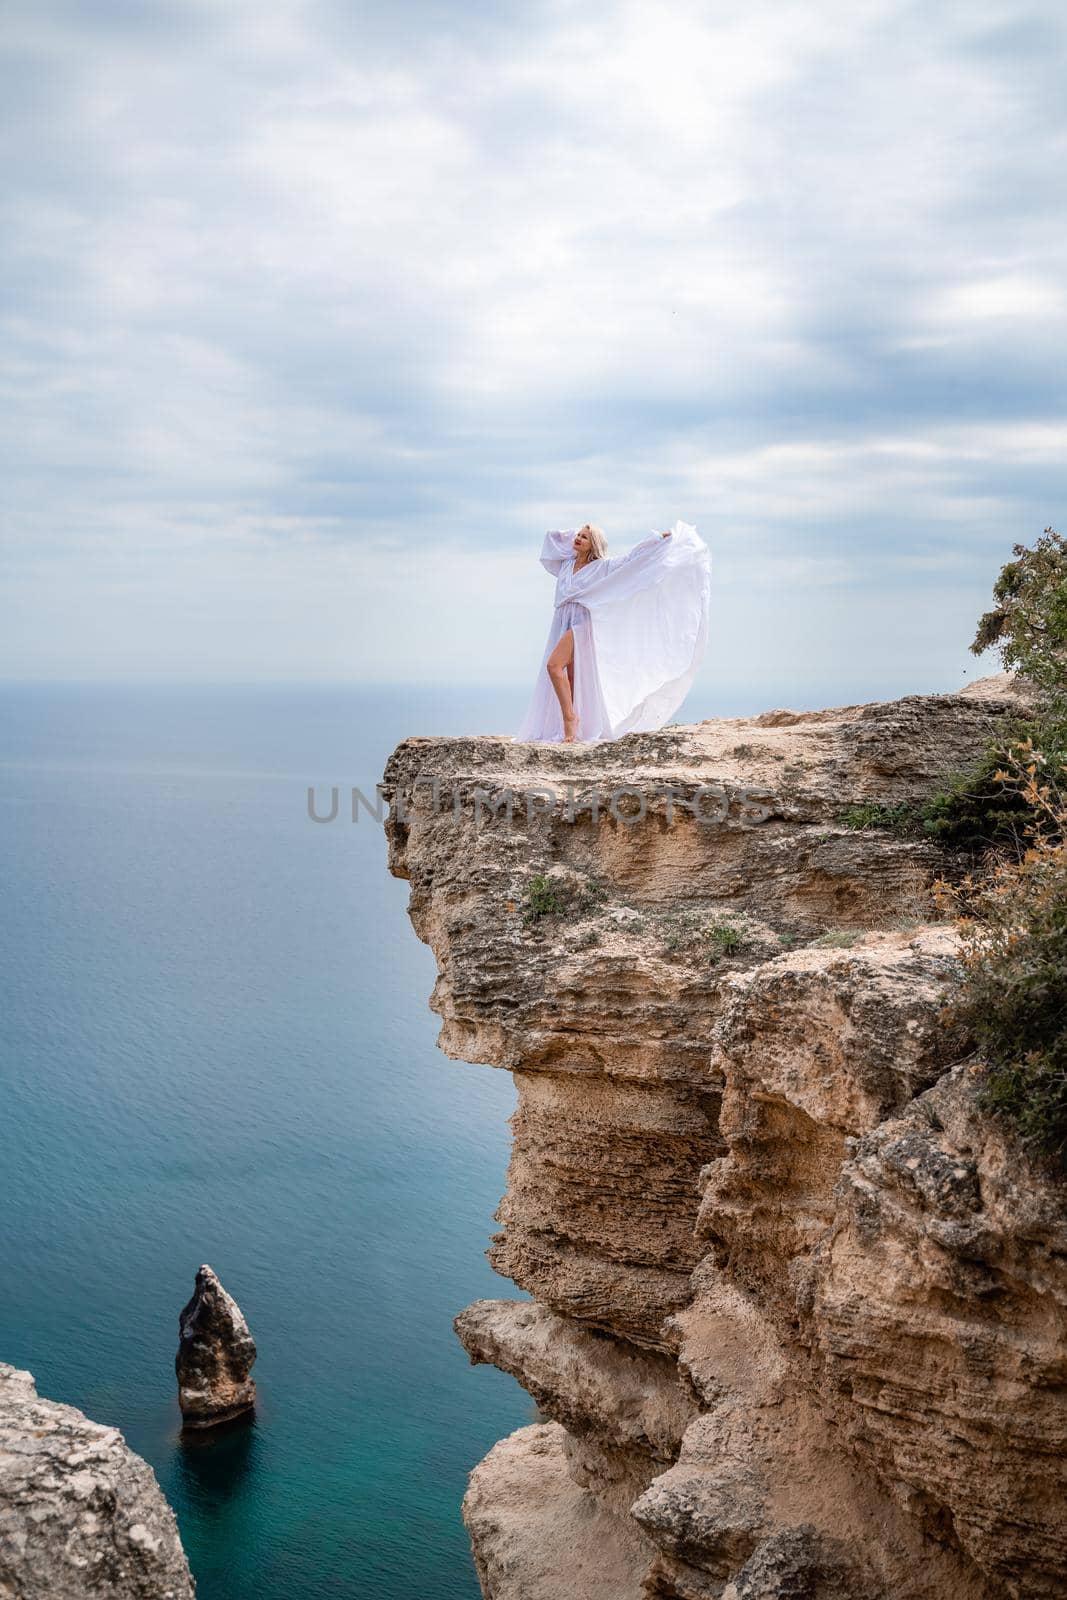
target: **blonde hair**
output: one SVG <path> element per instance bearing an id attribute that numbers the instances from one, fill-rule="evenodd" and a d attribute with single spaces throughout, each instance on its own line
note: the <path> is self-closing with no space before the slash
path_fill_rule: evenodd
<path id="1" fill-rule="evenodd" d="M 598 526 L 589 524 L 588 529 L 590 537 L 591 554 L 590 559 L 602 559 L 607 553 L 607 541 L 603 529 Z"/>

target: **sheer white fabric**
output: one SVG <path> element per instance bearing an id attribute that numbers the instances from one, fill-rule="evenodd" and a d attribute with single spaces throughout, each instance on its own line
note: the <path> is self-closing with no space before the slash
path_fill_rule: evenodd
<path id="1" fill-rule="evenodd" d="M 538 680 L 515 741 L 558 741 L 563 739 L 562 714 L 545 667 L 550 654 L 568 627 L 574 634 L 574 701 L 579 720 L 577 740 L 585 742 L 615 739 L 628 732 L 658 730 L 679 707 L 693 680 L 706 646 L 710 584 L 710 553 L 693 526 L 676 521 L 669 538 L 653 535 L 621 557 L 604 557 L 574 572 L 574 531 L 552 531 L 545 536 L 540 563 L 557 577 L 554 612 Z"/>

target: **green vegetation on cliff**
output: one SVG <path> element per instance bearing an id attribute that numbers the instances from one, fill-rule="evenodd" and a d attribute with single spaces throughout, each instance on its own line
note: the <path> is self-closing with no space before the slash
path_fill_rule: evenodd
<path id="1" fill-rule="evenodd" d="M 985 870 L 945 893 L 960 914 L 965 982 L 955 1012 L 969 1028 L 988 1071 L 984 1097 L 986 1108 L 1008 1120 L 1033 1150 L 1067 1169 L 1067 703 L 1067 541 L 1049 528 L 1031 550 L 1019 545 L 994 586 L 995 607 L 981 618 L 972 650 L 998 646 L 1004 665 L 1034 685 L 1035 713 L 986 755 L 979 767 L 943 798 L 941 835 L 945 842 L 981 841 L 990 848 Z"/>

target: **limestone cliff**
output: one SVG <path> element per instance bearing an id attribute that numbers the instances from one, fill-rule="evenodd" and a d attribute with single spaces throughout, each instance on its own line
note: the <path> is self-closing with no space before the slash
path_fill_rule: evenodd
<path id="1" fill-rule="evenodd" d="M 440 1046 L 451 1056 L 511 1069 L 519 1092 L 513 1152 L 489 1259 L 533 1298 L 478 1301 L 455 1319 L 469 1356 L 514 1374 L 548 1418 L 502 1440 L 473 1472 L 463 1508 L 484 1592 L 492 1600 L 753 1600 L 774 1597 L 868 1600 L 995 1600 L 1067 1593 L 1067 1540 L 1060 1517 L 1067 1410 L 1067 1238 L 1062 1199 L 975 1108 L 975 1069 L 940 1013 L 955 972 L 953 932 L 937 920 L 931 886 L 951 865 L 921 833 L 856 824 L 856 809 L 914 806 L 974 758 L 1013 705 L 1009 687 L 995 684 L 977 692 L 672 728 L 598 747 L 520 746 L 501 738 L 409 739 L 392 755 L 385 776 L 392 871 L 409 880 L 412 924 L 436 955 Z"/>
<path id="2" fill-rule="evenodd" d="M 174 1518 L 150 1467 L 127 1447 L 118 1429 L 95 1424 L 74 1408 L 39 1398 L 30 1373 L 0 1363 L 0 1595 L 5 1600 L 193 1600 L 194 1589 Z"/>

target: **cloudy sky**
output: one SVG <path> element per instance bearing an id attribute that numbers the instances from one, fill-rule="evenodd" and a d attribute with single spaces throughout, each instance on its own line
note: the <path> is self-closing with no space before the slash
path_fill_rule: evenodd
<path id="1" fill-rule="evenodd" d="M 1010 544 L 1062 525 L 1067 449 L 1067 124 L 1062 7 L 1013 1 L 802 0 L 475 3 L 435 0 L 6 0 L 3 10 L 5 449 L 0 677 L 527 681 L 538 663 L 552 592 L 535 559 L 544 528 L 601 522 L 615 551 L 679 516 L 696 524 L 713 549 L 715 625 L 702 682 L 740 697 L 947 688 L 980 671 L 965 649 Z"/>

